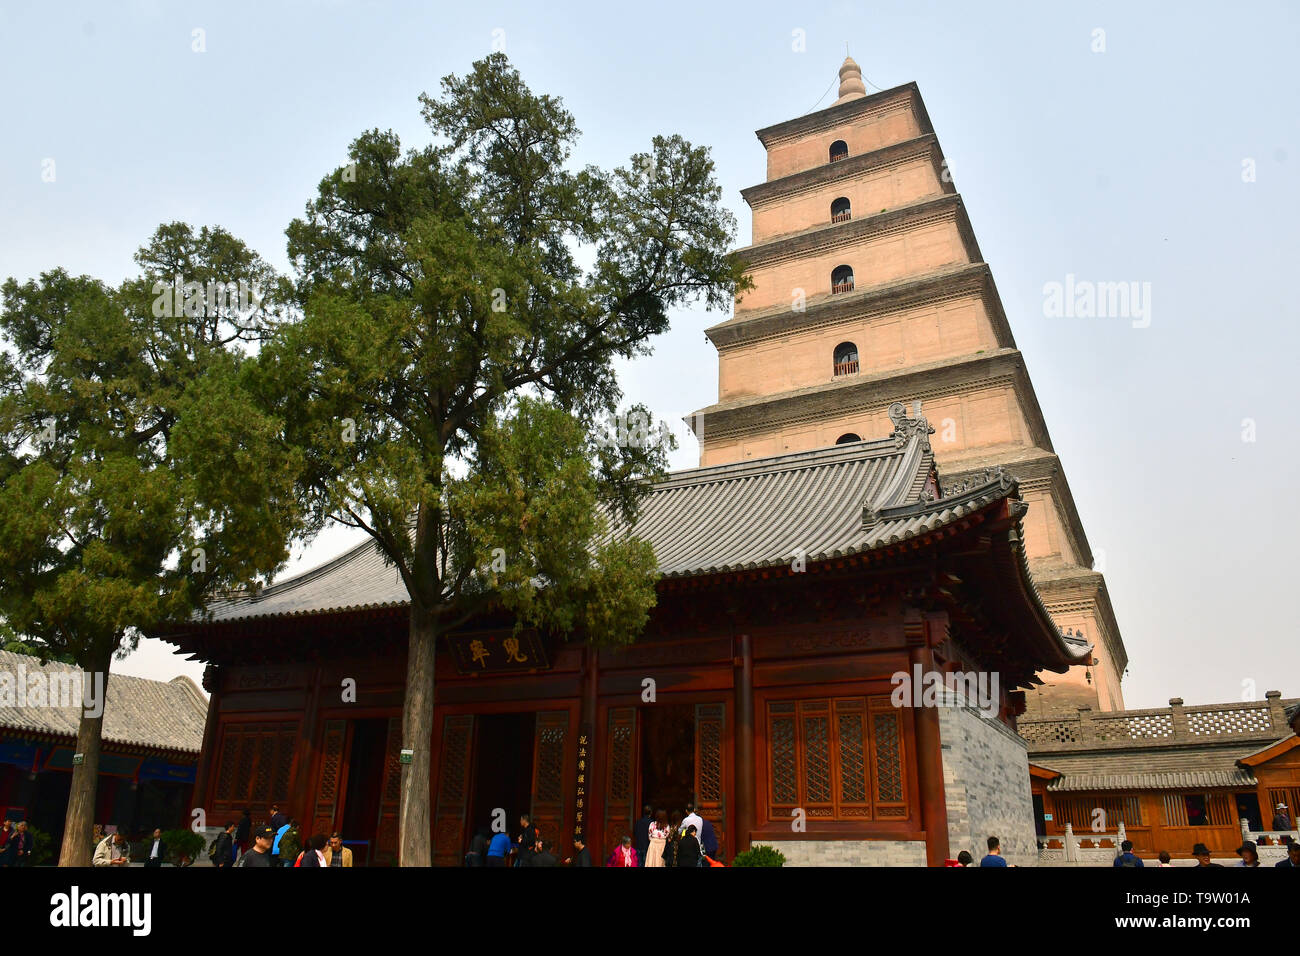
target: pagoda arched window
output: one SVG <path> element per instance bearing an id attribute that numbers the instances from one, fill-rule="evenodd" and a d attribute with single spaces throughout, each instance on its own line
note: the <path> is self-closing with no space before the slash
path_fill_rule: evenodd
<path id="1" fill-rule="evenodd" d="M 835 444 L 838 445 L 849 443 L 858 442 L 862 440 L 856 433 L 845 433 L 836 440 Z"/>
<path id="2" fill-rule="evenodd" d="M 831 222 L 835 223 L 847 221 L 851 218 L 851 207 L 850 200 L 845 197 L 841 197 L 834 200 L 831 205 Z"/>
<path id="3" fill-rule="evenodd" d="M 834 162 L 842 160 L 848 157 L 849 153 L 847 144 L 841 140 L 837 140 L 831 144 L 829 151 L 829 162 Z"/>
<path id="4" fill-rule="evenodd" d="M 831 290 L 833 294 L 852 292 L 854 288 L 854 274 L 851 266 L 841 265 L 833 270 L 831 278 Z"/>
<path id="5" fill-rule="evenodd" d="M 857 374 L 859 370 L 859 360 L 858 351 L 855 344 L 851 342 L 843 342 L 835 348 L 833 368 L 835 376 Z"/>

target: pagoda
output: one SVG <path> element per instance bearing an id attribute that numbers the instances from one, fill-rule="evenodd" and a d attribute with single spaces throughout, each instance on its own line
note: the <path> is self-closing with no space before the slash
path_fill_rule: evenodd
<path id="1" fill-rule="evenodd" d="M 752 212 L 752 244 L 739 250 L 754 287 L 736 302 L 733 317 L 706 330 L 719 355 L 719 400 L 689 418 L 701 446 L 700 465 L 711 466 L 852 443 L 890 431 L 884 411 L 896 402 L 922 407 L 933 427 L 936 459 L 950 487 L 998 465 L 1014 475 L 1029 510 L 1024 522 L 1024 543 L 1034 584 L 1066 638 L 1093 646 L 1093 656 L 1063 675 L 1049 674 L 1025 697 L 1028 712 L 1123 709 L 1121 679 L 1128 659 L 1102 575 L 1096 569 L 1085 531 L 1004 309 L 915 82 L 868 95 L 859 65 L 847 57 L 839 71 L 839 97 L 830 107 L 756 131 L 767 153 L 767 181 L 741 191 Z"/>

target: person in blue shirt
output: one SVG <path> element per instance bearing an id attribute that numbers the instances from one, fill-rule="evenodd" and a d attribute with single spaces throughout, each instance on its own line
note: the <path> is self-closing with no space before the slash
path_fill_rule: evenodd
<path id="1" fill-rule="evenodd" d="M 276 832 L 271 853 L 273 866 L 282 866 L 283 862 L 280 855 L 280 847 L 283 836 L 287 833 L 290 828 L 290 823 L 286 820 L 283 824 L 276 828 Z"/>
<path id="2" fill-rule="evenodd" d="M 1140 868 L 1144 867 L 1143 861 L 1132 852 L 1133 848 L 1133 842 L 1126 840 L 1121 843 L 1121 854 L 1116 857 L 1113 863 L 1113 867 L 1135 867 Z"/>
<path id="3" fill-rule="evenodd" d="M 987 840 L 988 854 L 980 861 L 980 867 L 1007 867 L 1009 863 L 1001 856 L 1000 843 L 999 837 L 994 836 L 989 836 Z"/>
<path id="4" fill-rule="evenodd" d="M 509 836 L 503 832 L 497 832 L 493 836 L 489 844 L 486 857 L 486 865 L 490 867 L 504 867 L 506 863 L 506 858 L 510 851 L 512 845 Z"/>

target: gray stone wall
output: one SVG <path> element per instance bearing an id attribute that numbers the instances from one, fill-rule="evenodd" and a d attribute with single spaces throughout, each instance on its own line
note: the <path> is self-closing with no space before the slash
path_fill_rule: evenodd
<path id="1" fill-rule="evenodd" d="M 968 850 L 977 862 L 987 851 L 987 836 L 999 836 L 1003 855 L 1010 864 L 1034 866 L 1038 859 L 1026 743 L 999 720 L 982 717 L 977 710 L 944 706 L 939 712 L 950 856 L 954 859 L 961 850 Z"/>
<path id="2" fill-rule="evenodd" d="M 819 866 L 926 866 L 926 845 L 920 841 L 846 840 L 756 840 L 755 844 L 770 845 L 786 856 L 786 866 L 802 867 Z"/>

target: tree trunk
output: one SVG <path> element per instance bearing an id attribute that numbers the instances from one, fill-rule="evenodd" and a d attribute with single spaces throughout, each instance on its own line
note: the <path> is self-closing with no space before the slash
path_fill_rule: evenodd
<path id="1" fill-rule="evenodd" d="M 430 795 L 431 747 L 434 712 L 434 665 L 437 634 L 435 619 L 417 608 L 413 601 L 410 619 L 408 661 L 403 719 L 403 748 L 413 752 L 411 762 L 402 766 L 399 818 L 399 865 L 403 867 L 429 867 L 432 862 L 432 845 Z"/>
<path id="2" fill-rule="evenodd" d="M 94 816 L 96 800 L 104 708 L 100 708 L 99 716 L 88 717 L 83 706 L 75 752 L 83 755 L 82 763 L 73 767 L 62 845 L 58 865 L 62 867 L 85 867 L 91 865 Z M 106 651 L 96 653 L 95 659 L 87 662 L 90 666 L 83 669 L 83 680 L 93 682 L 96 674 L 102 674 L 102 701 L 106 706 L 109 675 L 113 648 L 109 647 Z"/>

